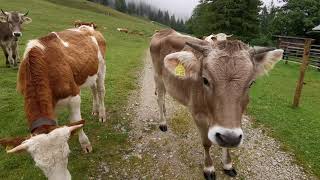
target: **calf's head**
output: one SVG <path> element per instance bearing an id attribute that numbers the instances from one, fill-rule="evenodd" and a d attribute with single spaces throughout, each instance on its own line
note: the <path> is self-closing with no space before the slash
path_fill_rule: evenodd
<path id="1" fill-rule="evenodd" d="M 71 176 L 67 168 L 68 162 L 68 157 L 70 150 L 69 151 L 68 141 L 71 134 L 72 133 L 83 126 L 83 124 L 79 124 L 68 127 L 66 126 L 54 129 L 54 130 L 47 134 L 41 134 L 27 138 L 18 138 L 9 140 L 5 139 L 0 140 L 0 144 L 7 147 L 12 146 L 17 146 L 7 151 L 7 153 L 14 153 L 19 152 L 24 150 L 30 153 L 37 166 L 41 169 L 46 177 L 50 180 L 54 180 L 58 179 L 65 180 L 71 180 Z M 19 144 L 18 146 L 15 145 Z"/>
<path id="2" fill-rule="evenodd" d="M 4 12 L 1 8 L 0 17 L 0 22 L 7 23 L 8 23 L 9 28 L 12 32 L 12 34 L 14 37 L 18 37 L 22 36 L 22 31 L 21 33 L 22 27 L 21 29 L 22 24 L 27 24 L 33 21 L 32 20 L 32 19 L 28 17 L 27 16 L 28 12 L 24 14 L 16 12 Z"/>
<path id="3" fill-rule="evenodd" d="M 191 98 L 188 103 L 195 118 L 201 121 L 206 121 L 204 129 L 208 129 L 208 139 L 222 147 L 237 147 L 243 142 L 243 132 L 241 128 L 241 121 L 243 113 L 249 101 L 249 89 L 257 77 L 267 73 L 282 57 L 284 51 L 280 49 L 274 50 L 266 49 L 254 50 L 243 43 L 239 41 L 227 41 L 217 41 L 212 46 L 211 44 L 203 45 L 191 43 L 186 43 L 194 50 L 190 51 L 185 51 L 169 54 L 165 59 L 165 68 L 170 72 L 170 76 L 177 76 L 174 69 L 180 64 L 184 65 L 185 71 L 184 76 L 172 78 L 176 81 L 188 81 L 190 85 L 188 90 Z"/>

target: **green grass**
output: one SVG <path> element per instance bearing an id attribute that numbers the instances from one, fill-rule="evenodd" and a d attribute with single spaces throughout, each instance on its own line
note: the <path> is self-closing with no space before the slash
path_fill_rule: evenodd
<path id="1" fill-rule="evenodd" d="M 106 105 L 108 112 L 109 121 L 105 124 L 98 123 L 97 119 L 90 116 L 91 108 L 91 94 L 88 90 L 82 91 L 82 115 L 86 122 L 85 130 L 90 139 L 94 149 L 93 153 L 86 155 L 82 154 L 81 149 L 76 137 L 72 138 L 70 141 L 71 154 L 69 160 L 69 169 L 74 179 L 87 179 L 97 176 L 99 167 L 101 162 L 105 162 L 113 168 L 121 167 L 121 159 L 123 155 L 123 150 L 128 148 L 129 145 L 127 141 L 128 134 L 114 128 L 114 126 L 120 124 L 126 128 L 128 124 L 128 120 L 123 120 L 121 116 L 123 108 L 126 104 L 130 91 L 137 88 L 137 73 L 140 69 L 142 64 L 142 59 L 148 46 L 149 40 L 155 29 L 159 29 L 160 27 L 142 19 L 131 17 L 108 8 L 82 0 L 0 0 L 1 8 L 7 11 L 16 10 L 23 12 L 30 10 L 29 16 L 34 20 L 31 24 L 24 26 L 23 35 L 19 43 L 20 50 L 20 54 L 23 53 L 27 40 L 33 39 L 48 34 L 49 32 L 62 30 L 72 27 L 74 21 L 79 19 L 83 21 L 93 21 L 99 26 L 99 30 L 104 34 L 108 44 L 106 60 L 107 67 L 106 90 Z M 19 136 L 28 134 L 28 131 L 23 106 L 23 98 L 15 91 L 17 70 L 5 68 L 4 61 L 4 56 L 1 50 L 0 55 L 0 126 L 2 127 L 0 133 L 0 138 Z M 41 171 L 35 166 L 33 161 L 29 155 L 25 153 L 10 155 L 6 154 L 3 148 L 0 148 L 0 179 L 45 179 Z M 123 27 L 144 32 L 145 36 L 132 35 L 116 32 L 117 27 Z M 59 124 L 67 124 L 67 115 L 65 112 L 59 119 Z"/>
<path id="2" fill-rule="evenodd" d="M 251 94 L 251 100 L 249 108 L 249 114 L 253 116 L 258 124 L 263 124 L 271 131 L 270 133 L 284 144 L 284 148 L 295 153 L 297 160 L 305 166 L 308 170 L 312 170 L 315 175 L 320 177 L 320 108 L 320 96 L 319 92 L 320 88 L 320 72 L 311 67 L 307 70 L 304 82 L 306 83 L 303 88 L 300 104 L 300 108 L 292 108 L 292 103 L 296 85 L 299 75 L 299 65 L 291 63 L 285 64 L 281 60 L 276 66 L 269 75 L 259 79 L 252 89 Z"/>

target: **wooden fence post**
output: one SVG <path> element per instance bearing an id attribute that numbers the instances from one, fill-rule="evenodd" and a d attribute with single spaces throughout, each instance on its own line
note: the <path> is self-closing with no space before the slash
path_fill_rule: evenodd
<path id="1" fill-rule="evenodd" d="M 293 107 L 297 107 L 299 106 L 300 98 L 303 86 L 304 80 L 304 78 L 305 72 L 309 62 L 309 57 L 312 40 L 313 39 L 306 39 L 304 45 L 304 52 L 301 66 L 300 67 L 300 74 L 299 79 L 297 83 L 295 94 L 294 96 Z"/>

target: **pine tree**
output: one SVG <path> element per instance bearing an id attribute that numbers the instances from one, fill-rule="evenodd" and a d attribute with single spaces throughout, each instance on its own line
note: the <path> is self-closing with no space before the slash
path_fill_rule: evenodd
<path id="1" fill-rule="evenodd" d="M 191 18 L 188 22 L 188 26 L 195 35 L 198 36 L 208 35 L 212 33 L 217 33 L 222 32 L 228 34 L 233 34 L 245 41 L 250 41 L 250 39 L 255 38 L 259 33 L 259 23 L 258 14 L 260 10 L 260 6 L 262 3 L 258 0 L 201 0 L 199 5 L 195 9 Z"/>

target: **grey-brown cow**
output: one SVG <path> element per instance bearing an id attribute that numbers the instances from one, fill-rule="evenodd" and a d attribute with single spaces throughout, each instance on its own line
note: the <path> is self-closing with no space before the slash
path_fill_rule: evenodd
<path id="1" fill-rule="evenodd" d="M 165 94 L 167 92 L 175 99 L 188 108 L 200 132 L 204 149 L 205 150 L 204 175 L 206 179 L 215 179 L 215 172 L 212 160 L 208 151 L 213 144 L 218 144 L 223 150 L 222 161 L 225 173 L 230 176 L 236 176 L 237 172 L 233 168 L 228 148 L 238 147 L 243 142 L 243 132 L 241 128 L 241 121 L 243 113 L 249 101 L 249 88 L 258 76 L 266 73 L 282 58 L 283 50 L 279 49 L 271 51 L 266 49 L 256 51 L 240 41 L 233 41 L 229 40 L 221 41 L 216 41 L 212 46 L 209 42 L 188 36 L 182 35 L 170 29 L 160 31 L 154 35 L 151 41 L 150 49 L 155 73 L 155 79 L 161 122 L 160 129 L 167 132 L 167 126 L 165 114 Z M 177 67 L 182 65 L 185 72 L 181 74 L 176 73 Z"/>
<path id="2" fill-rule="evenodd" d="M 31 22 L 31 18 L 27 17 L 28 12 L 24 14 L 17 12 L 4 12 L 1 8 L 0 17 L 0 45 L 3 50 L 4 54 L 6 58 L 6 65 L 9 66 L 16 66 L 19 60 L 18 48 L 18 44 L 17 42 L 19 37 L 22 36 L 21 27 L 22 24 L 27 24 Z"/>

